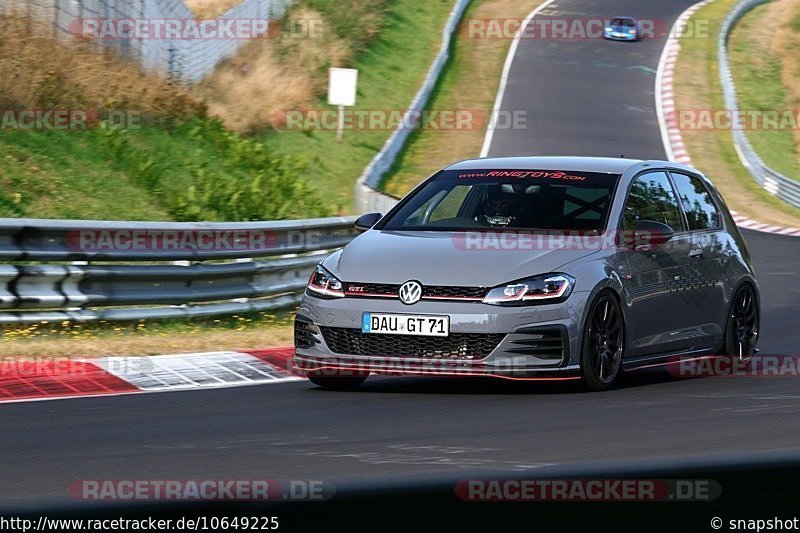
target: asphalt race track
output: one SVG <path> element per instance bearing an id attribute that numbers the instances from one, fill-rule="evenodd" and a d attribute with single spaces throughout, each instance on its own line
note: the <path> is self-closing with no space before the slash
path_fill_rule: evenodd
<path id="1" fill-rule="evenodd" d="M 327 392 L 304 382 L 225 389 L 0 405 L 0 497 L 3 507 L 23 507 L 44 499 L 68 501 L 67 485 L 79 479 L 272 479 L 375 480 L 394 478 L 421 479 L 439 475 L 466 476 L 468 472 L 511 471 L 521 474 L 560 467 L 754 453 L 776 454 L 800 452 L 800 395 L 797 378 L 675 378 L 655 370 L 630 374 L 618 389 L 603 393 L 583 393 L 578 386 L 430 378 L 370 378 L 359 392 Z M 527 130 L 497 131 L 490 154 L 574 154 L 664 158 L 653 103 L 654 74 L 664 39 L 632 43 L 589 41 L 557 42 L 522 40 L 514 62 L 503 109 L 527 109 L 534 118 Z M 798 354 L 800 303 L 800 275 L 797 271 L 800 239 L 745 232 L 758 270 L 762 299 L 761 354 Z M 670 24 L 692 1 L 618 0 L 614 2 L 558 0 L 555 16 L 581 18 L 622 14 L 663 19 Z"/>
<path id="2" fill-rule="evenodd" d="M 624 15 L 653 21 L 655 37 L 637 42 L 619 42 L 600 39 L 521 39 L 509 75 L 501 109 L 509 113 L 525 112 L 527 128 L 523 130 L 508 128 L 495 130 L 488 156 L 535 155 L 623 156 L 644 159 L 663 159 L 665 155 L 659 131 L 655 103 L 655 73 L 666 38 L 662 33 L 668 32 L 678 15 L 696 1 L 692 0 L 617 0 L 610 2 L 595 0 L 558 0 L 537 15 L 536 19 L 591 19 Z"/>

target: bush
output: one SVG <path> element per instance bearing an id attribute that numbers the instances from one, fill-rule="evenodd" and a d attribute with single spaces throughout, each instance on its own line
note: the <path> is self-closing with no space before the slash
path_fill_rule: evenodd
<path id="1" fill-rule="evenodd" d="M 199 163 L 189 161 L 177 166 L 167 153 L 151 151 L 135 145 L 123 129 L 106 128 L 103 145 L 114 165 L 123 172 L 137 185 L 144 188 L 156 199 L 161 201 L 174 219 L 180 221 L 250 221 L 331 216 L 332 209 L 321 200 L 318 194 L 303 176 L 307 166 L 302 159 L 278 155 L 268 150 L 258 141 L 246 139 L 228 130 L 217 119 L 203 119 L 186 126 L 186 134 L 216 157 L 206 159 Z"/>
<path id="2" fill-rule="evenodd" d="M 306 6 L 321 13 L 323 17 L 331 26 L 338 36 L 349 43 L 352 52 L 356 54 L 365 50 L 370 43 L 376 38 L 381 29 L 388 0 L 341 0 L 334 2 L 327 0 L 303 0 L 298 4 Z"/>

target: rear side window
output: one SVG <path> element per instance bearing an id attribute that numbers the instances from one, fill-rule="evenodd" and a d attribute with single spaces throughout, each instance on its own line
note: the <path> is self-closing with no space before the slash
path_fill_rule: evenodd
<path id="1" fill-rule="evenodd" d="M 719 213 L 708 191 L 700 179 L 684 174 L 672 173 L 673 180 L 685 212 L 690 230 L 699 230 L 716 229 L 721 227 Z"/>
<path id="2" fill-rule="evenodd" d="M 681 214 L 678 202 L 666 172 L 651 172 L 637 177 L 634 181 L 627 199 L 623 214 L 625 229 L 633 230 L 640 220 L 651 220 L 668 225 L 675 231 L 683 231 L 683 226 Z"/>

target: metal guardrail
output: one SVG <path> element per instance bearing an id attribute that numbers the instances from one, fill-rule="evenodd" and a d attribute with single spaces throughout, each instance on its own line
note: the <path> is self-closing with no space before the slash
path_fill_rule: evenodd
<path id="1" fill-rule="evenodd" d="M 742 129 L 738 128 L 732 128 L 732 135 L 734 146 L 741 161 L 757 183 L 770 193 L 793 206 L 800 209 L 800 183 L 776 171 L 765 164 L 752 147 Z M 727 16 L 721 27 L 718 42 L 719 74 L 721 82 L 725 107 L 728 112 L 735 112 L 739 110 L 734 84 L 727 53 L 727 44 L 730 32 L 737 22 L 750 10 L 770 0 L 744 0 L 735 6 Z"/>
<path id="2" fill-rule="evenodd" d="M 435 87 L 450 56 L 450 44 L 466 9 L 472 0 L 456 0 L 443 31 L 440 49 L 430 67 L 424 82 L 406 111 L 404 119 L 387 140 L 381 149 L 372 160 L 358 179 L 355 186 L 355 202 L 356 212 L 364 213 L 371 212 L 380 212 L 385 213 L 397 203 L 398 198 L 377 190 L 382 176 L 391 168 L 413 130 L 402 125 L 414 122 L 409 118 L 424 110 L 432 92 Z"/>
<path id="3" fill-rule="evenodd" d="M 332 250 L 345 245 L 354 237 L 354 216 L 292 221 L 240 223 L 172 223 L 77 221 L 32 219 L 0 219 L 0 261 L 15 263 L 0 265 L 0 323 L 15 323 L 77 321 L 122 321 L 222 315 L 287 308 L 296 305 L 314 267 Z"/>

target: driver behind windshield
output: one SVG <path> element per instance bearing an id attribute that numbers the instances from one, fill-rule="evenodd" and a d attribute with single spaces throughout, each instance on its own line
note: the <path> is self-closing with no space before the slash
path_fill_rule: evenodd
<path id="1" fill-rule="evenodd" d="M 497 227 L 515 226 L 515 222 L 522 215 L 521 210 L 522 206 L 520 200 L 515 197 L 515 192 L 503 192 L 504 187 L 512 188 L 510 186 L 496 185 L 489 187 L 485 195 L 483 202 L 478 211 L 474 219 L 482 225 Z"/>

